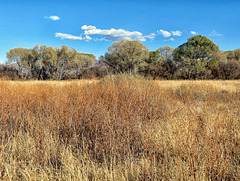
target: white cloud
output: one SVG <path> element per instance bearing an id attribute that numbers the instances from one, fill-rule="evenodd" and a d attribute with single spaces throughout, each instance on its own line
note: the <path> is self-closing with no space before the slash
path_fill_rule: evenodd
<path id="1" fill-rule="evenodd" d="M 83 30 L 87 30 L 96 29 L 96 27 L 94 26 L 88 25 L 90 26 L 84 25 L 80 28 Z"/>
<path id="2" fill-rule="evenodd" d="M 83 38 L 87 41 L 91 40 L 93 39 L 89 36 L 87 35 Z"/>
<path id="3" fill-rule="evenodd" d="M 164 39 L 165 42 L 171 41 L 175 41 L 175 39 L 174 38 L 170 38 L 168 39 Z"/>
<path id="4" fill-rule="evenodd" d="M 193 35 L 194 35 L 198 34 L 194 31 L 189 32 Z"/>
<path id="5" fill-rule="evenodd" d="M 76 36 L 69 34 L 59 33 L 55 33 L 55 37 L 61 38 L 62 39 L 77 40 L 83 40 L 87 41 L 92 40 L 92 38 L 86 35 L 84 38 L 81 36 Z"/>
<path id="6" fill-rule="evenodd" d="M 171 35 L 171 33 L 167 31 L 161 29 L 158 31 L 157 32 L 164 37 L 170 37 Z"/>
<path id="7" fill-rule="evenodd" d="M 84 25 L 80 28 L 85 31 L 84 32 L 85 37 L 80 36 L 76 36 L 69 34 L 59 33 L 55 33 L 55 37 L 61 38 L 62 39 L 79 40 L 83 40 L 87 41 L 92 40 L 92 37 L 89 36 L 94 35 L 99 35 L 104 37 L 97 37 L 93 40 L 96 41 L 112 41 L 131 40 L 135 40 L 143 42 L 149 39 L 153 40 L 156 36 L 155 32 L 145 36 L 140 32 L 136 31 L 129 31 L 121 29 L 113 29 L 115 28 L 107 29 L 99 29 L 94 26 L 89 25 Z"/>
<path id="8" fill-rule="evenodd" d="M 173 36 L 181 36 L 182 34 L 182 32 L 177 30 L 178 31 L 171 31 Z"/>
<path id="9" fill-rule="evenodd" d="M 224 35 L 219 33 L 215 30 L 214 30 L 208 35 L 211 36 L 220 36 L 220 37 Z"/>
<path id="10" fill-rule="evenodd" d="M 153 33 L 149 35 L 145 36 L 140 32 L 136 31 L 129 31 L 121 29 L 113 29 L 115 28 L 107 29 L 99 29 L 94 26 L 88 25 L 90 26 L 84 25 L 80 28 L 83 30 L 84 30 L 84 34 L 88 36 L 89 35 L 100 35 L 104 36 L 104 40 L 107 41 L 113 41 L 128 40 L 132 40 L 143 41 L 141 42 L 146 41 L 147 37 L 149 39 L 154 39 L 156 35 Z"/>
<path id="11" fill-rule="evenodd" d="M 50 17 L 45 16 L 44 18 L 46 19 L 50 19 L 56 21 L 61 19 L 57 16 L 48 16 Z"/>
<path id="12" fill-rule="evenodd" d="M 156 34 L 155 33 L 151 33 L 150 35 L 145 36 L 145 37 L 153 40 L 156 36 Z"/>

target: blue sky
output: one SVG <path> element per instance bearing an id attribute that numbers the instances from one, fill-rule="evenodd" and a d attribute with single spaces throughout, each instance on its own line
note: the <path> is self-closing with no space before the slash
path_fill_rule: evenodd
<path id="1" fill-rule="evenodd" d="M 141 42 L 151 50 L 155 50 L 163 46 L 167 45 L 175 48 L 188 40 L 188 38 L 198 34 L 208 37 L 223 50 L 232 50 L 240 48 L 240 13 L 239 9 L 240 5 L 240 0 L 230 0 L 226 1 L 220 0 L 187 0 L 183 1 L 165 0 L 123 0 L 119 1 L 107 0 L 90 0 L 86 1 L 76 0 L 43 0 L 39 1 L 35 0 L 0 0 L 0 63 L 6 62 L 6 52 L 13 48 L 19 47 L 32 48 L 37 44 L 51 46 L 60 46 L 64 45 L 74 48 L 78 51 L 84 53 L 91 53 L 98 57 L 105 54 L 108 48 L 114 41 L 123 40 L 137 40 Z"/>

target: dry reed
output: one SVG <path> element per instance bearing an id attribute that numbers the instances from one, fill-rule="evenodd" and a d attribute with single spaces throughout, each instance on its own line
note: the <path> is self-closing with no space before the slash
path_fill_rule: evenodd
<path id="1" fill-rule="evenodd" d="M 0 179 L 5 180 L 240 180 L 240 94 L 236 88 L 240 81 L 152 81 L 129 77 L 121 76 L 119 77 L 109 77 L 99 81 L 89 82 L 85 81 L 45 82 L 22 82 L 0 81 Z"/>

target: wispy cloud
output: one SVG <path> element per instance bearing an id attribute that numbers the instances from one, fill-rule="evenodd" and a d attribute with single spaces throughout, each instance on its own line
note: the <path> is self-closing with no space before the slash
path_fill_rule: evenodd
<path id="1" fill-rule="evenodd" d="M 194 31 L 189 32 L 193 35 L 196 35 L 198 33 Z"/>
<path id="2" fill-rule="evenodd" d="M 147 40 L 145 39 L 154 39 L 156 35 L 157 34 L 152 33 L 149 35 L 144 36 L 141 32 L 135 31 L 129 31 L 121 29 L 113 29 L 115 28 L 107 29 L 102 29 L 96 28 L 96 27 L 91 25 L 87 26 L 88 25 L 84 25 L 80 28 L 85 31 L 84 32 L 85 35 L 99 35 L 103 36 L 105 41 L 112 41 L 129 40 L 134 40 L 141 41 L 143 42 Z M 103 40 L 102 38 L 101 40 Z"/>
<path id="3" fill-rule="evenodd" d="M 155 33 L 151 33 L 150 35 L 145 36 L 145 37 L 153 40 L 156 36 L 156 34 Z"/>
<path id="4" fill-rule="evenodd" d="M 59 33 L 55 33 L 55 37 L 61 38 L 62 39 L 77 40 L 83 40 L 88 41 L 93 39 L 87 35 L 84 37 L 80 36 L 76 36 L 69 34 Z"/>
<path id="5" fill-rule="evenodd" d="M 169 32 L 161 29 L 157 31 L 159 34 L 166 38 L 166 37 L 170 37 L 172 34 Z"/>
<path id="6" fill-rule="evenodd" d="M 224 35 L 219 33 L 215 30 L 214 30 L 208 35 L 211 36 L 219 36 L 220 37 Z"/>
<path id="7" fill-rule="evenodd" d="M 158 33 L 159 34 L 166 38 L 173 36 L 182 36 L 182 32 L 178 30 L 169 32 L 170 31 L 163 30 L 161 29 L 157 31 Z"/>
<path id="8" fill-rule="evenodd" d="M 182 36 L 182 32 L 178 30 L 176 31 L 171 31 L 173 36 Z"/>
<path id="9" fill-rule="evenodd" d="M 59 16 L 48 16 L 50 17 L 46 16 L 43 18 L 48 19 L 50 19 L 55 21 L 60 20 Z"/>
<path id="10" fill-rule="evenodd" d="M 84 38 L 84 40 L 88 41 L 93 39 L 89 36 L 87 34 Z"/>
<path id="11" fill-rule="evenodd" d="M 168 39 L 164 39 L 165 42 L 171 41 L 175 41 L 175 39 L 174 38 L 170 38 Z"/>

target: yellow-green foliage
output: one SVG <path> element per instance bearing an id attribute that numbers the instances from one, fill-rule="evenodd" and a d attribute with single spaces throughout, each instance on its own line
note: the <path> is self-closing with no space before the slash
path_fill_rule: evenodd
<path id="1" fill-rule="evenodd" d="M 237 87 L 240 81 L 151 81 L 138 78 L 128 78 L 124 76 L 118 77 L 109 77 L 99 81 L 72 81 L 22 82 L 0 81 L 0 179 L 5 180 L 240 180 L 240 92 Z"/>

